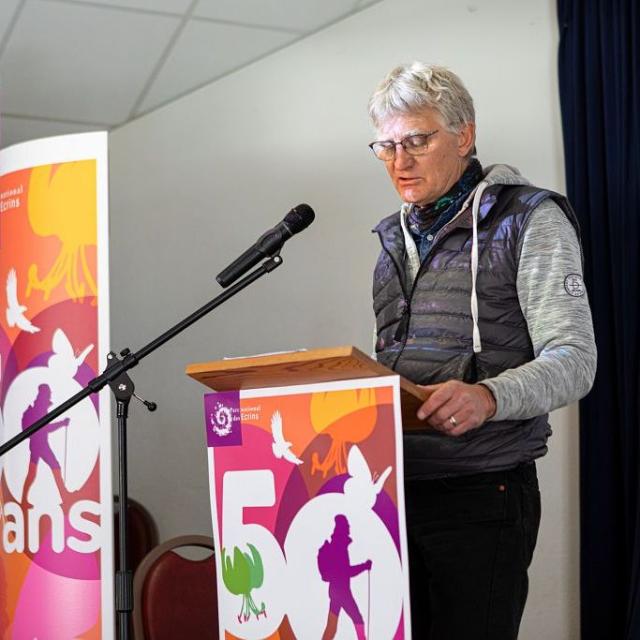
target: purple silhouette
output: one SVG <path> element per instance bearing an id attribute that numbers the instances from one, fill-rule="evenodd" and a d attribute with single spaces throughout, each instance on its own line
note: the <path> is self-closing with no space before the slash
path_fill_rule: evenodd
<path id="1" fill-rule="evenodd" d="M 334 530 L 330 539 L 324 542 L 317 555 L 318 567 L 322 580 L 329 583 L 328 593 L 330 600 L 329 612 L 322 640 L 331 640 L 336 634 L 339 612 L 343 609 L 354 624 L 358 640 L 366 640 L 363 618 L 351 590 L 350 582 L 352 578 L 365 571 L 370 571 L 372 564 L 371 560 L 355 565 L 350 564 L 348 548 L 352 541 L 350 534 L 350 526 L 346 516 L 340 514 L 335 517 Z"/>
<path id="2" fill-rule="evenodd" d="M 51 433 L 69 424 L 69 418 L 64 419 L 47 425 L 32 435 L 29 440 L 30 454 L 30 464 L 28 473 L 25 483 L 24 495 L 27 496 L 27 487 L 30 487 L 35 477 L 39 460 L 43 460 L 50 468 L 53 473 L 61 498 L 66 494 L 59 463 L 50 447 L 48 438 Z M 48 385 L 42 383 L 38 388 L 38 392 L 34 401 L 24 412 L 22 418 L 22 430 L 26 429 L 46 414 L 51 404 L 51 391 Z"/>

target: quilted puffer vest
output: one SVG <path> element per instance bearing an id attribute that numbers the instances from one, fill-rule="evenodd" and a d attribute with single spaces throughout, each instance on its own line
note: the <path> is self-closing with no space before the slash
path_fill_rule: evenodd
<path id="1" fill-rule="evenodd" d="M 519 304 L 516 285 L 521 235 L 530 215 L 543 200 L 550 197 L 561 207 L 577 229 L 576 219 L 566 199 L 558 194 L 530 186 L 492 185 L 482 193 L 478 219 L 478 261 L 477 290 L 482 351 L 474 354 L 472 341 L 471 292 L 471 269 L 472 221 L 471 208 L 466 209 L 439 232 L 413 283 L 406 283 L 404 238 L 398 213 L 384 219 L 374 230 L 380 235 L 382 250 L 375 269 L 373 291 L 377 331 L 376 353 L 379 361 L 417 384 L 432 384 L 454 379 L 475 383 L 530 361 L 534 356 L 526 322 Z M 491 421 L 455 439 L 430 429 L 405 435 L 405 476 L 438 477 L 507 469 L 540 457 L 547 452 L 546 441 L 551 433 L 547 415 L 524 420 Z"/>

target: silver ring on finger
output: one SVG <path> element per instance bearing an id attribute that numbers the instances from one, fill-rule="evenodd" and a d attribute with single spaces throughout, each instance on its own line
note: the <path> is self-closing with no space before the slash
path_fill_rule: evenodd
<path id="1" fill-rule="evenodd" d="M 456 419 L 455 416 L 452 415 L 449 419 L 449 421 L 453 427 L 455 427 L 459 424 L 458 423 Z"/>

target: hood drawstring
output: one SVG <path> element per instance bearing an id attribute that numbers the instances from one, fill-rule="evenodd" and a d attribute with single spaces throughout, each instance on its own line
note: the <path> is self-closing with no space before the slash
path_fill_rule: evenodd
<path id="1" fill-rule="evenodd" d="M 479 318 L 476 284 L 478 268 L 478 216 L 481 198 L 485 189 L 490 185 L 484 180 L 479 183 L 474 195 L 472 206 L 472 221 L 473 229 L 471 256 L 471 276 L 472 280 L 471 301 L 471 311 L 473 323 L 473 347 L 474 353 L 480 353 L 482 349 L 480 333 L 478 323 L 478 316 Z"/>

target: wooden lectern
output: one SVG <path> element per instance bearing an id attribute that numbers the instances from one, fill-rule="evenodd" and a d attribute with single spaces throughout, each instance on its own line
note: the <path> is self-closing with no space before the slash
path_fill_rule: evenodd
<path id="1" fill-rule="evenodd" d="M 372 359 L 353 346 L 341 346 L 337 347 L 288 352 L 222 360 L 188 365 L 185 373 L 215 391 L 224 391 L 260 388 L 396 375 L 396 373 Z M 425 423 L 417 420 L 416 412 L 429 395 L 426 391 L 408 380 L 400 376 L 403 429 L 425 429 Z"/>
<path id="2" fill-rule="evenodd" d="M 367 638 L 410 638 L 408 560 L 402 484 L 402 442 L 398 409 L 402 409 L 404 429 L 425 428 L 415 415 L 428 393 L 351 346 L 338 347 L 271 354 L 188 365 L 187 374 L 220 394 L 205 394 L 204 405 L 213 529 L 217 559 L 219 637 L 248 638 L 262 637 L 319 638 L 332 628 L 326 623 L 334 601 L 331 584 L 339 584 L 365 619 Z M 366 577 L 354 575 L 347 548 L 353 541 L 357 561 L 371 560 Z M 348 616 L 341 623 L 357 631 L 364 626 Z M 371 617 L 371 602 L 379 604 Z"/>

